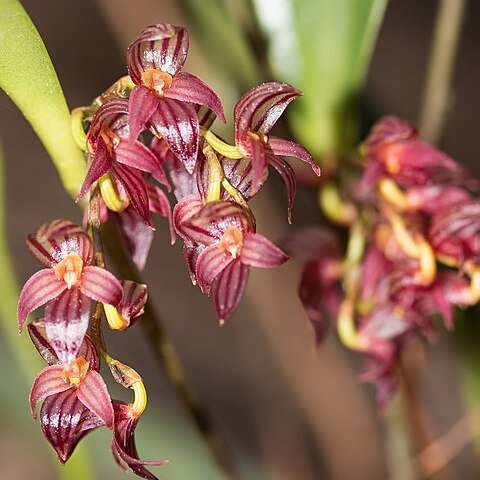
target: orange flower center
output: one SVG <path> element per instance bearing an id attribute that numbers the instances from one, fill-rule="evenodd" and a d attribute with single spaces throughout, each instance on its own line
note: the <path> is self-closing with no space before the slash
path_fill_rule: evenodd
<path id="1" fill-rule="evenodd" d="M 377 152 L 376 152 L 380 160 L 384 165 L 388 173 L 394 175 L 400 172 L 401 168 L 401 162 L 400 164 L 401 157 L 404 148 L 402 144 L 396 143 L 388 143 L 378 148 Z"/>
<path id="2" fill-rule="evenodd" d="M 142 82 L 146 87 L 155 92 L 158 96 L 162 96 L 165 92 L 172 84 L 172 76 L 167 73 L 157 69 L 151 68 L 142 73 Z"/>
<path id="3" fill-rule="evenodd" d="M 220 240 L 219 247 L 222 252 L 230 254 L 233 258 L 237 258 L 240 255 L 243 244 L 243 234 L 239 228 L 231 226 L 225 231 Z"/>
<path id="4" fill-rule="evenodd" d="M 265 146 L 268 142 L 268 136 L 264 134 L 260 134 L 252 131 L 253 130 L 248 130 L 247 133 L 248 136 L 261 143 Z"/>
<path id="5" fill-rule="evenodd" d="M 83 269 L 83 261 L 77 254 L 73 253 L 69 253 L 66 257 L 57 264 L 55 268 L 55 274 L 59 280 L 63 280 L 67 285 L 68 289 L 75 285 L 79 280 L 81 276 Z"/>
<path id="6" fill-rule="evenodd" d="M 64 381 L 72 386 L 78 386 L 88 372 L 89 362 L 82 357 L 78 357 L 78 358 L 72 361 L 68 367 L 64 367 L 61 375 Z"/>

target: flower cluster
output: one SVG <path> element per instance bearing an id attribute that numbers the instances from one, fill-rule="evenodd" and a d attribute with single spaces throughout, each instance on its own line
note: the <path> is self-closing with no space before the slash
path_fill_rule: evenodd
<path id="1" fill-rule="evenodd" d="M 255 232 L 256 221 L 247 203 L 260 190 L 268 176 L 268 165 L 272 165 L 284 179 L 288 195 L 288 217 L 290 221 L 296 186 L 294 170 L 283 157 L 293 157 L 308 163 L 318 175 L 321 171 L 307 150 L 298 144 L 268 134 L 290 102 L 302 94 L 288 84 L 275 82 L 258 85 L 241 97 L 234 109 L 234 127 L 235 145 L 229 145 L 212 132 L 211 127 L 216 117 L 225 122 L 222 104 L 215 92 L 200 79 L 182 70 L 188 52 L 189 38 L 185 28 L 167 24 L 151 25 L 131 43 L 127 52 L 128 77 L 124 77 L 83 110 L 82 121 L 90 122 L 84 144 L 90 160 L 89 169 L 78 198 L 82 198 L 97 181 L 104 203 L 102 221 L 112 212 L 128 251 L 139 268 L 144 268 L 153 235 L 151 213 L 158 212 L 170 219 L 172 242 L 177 234 L 183 239 L 185 256 L 192 280 L 207 296 L 212 293 L 218 320 L 223 323 L 233 313 L 244 292 L 249 266 L 272 267 L 282 264 L 288 258 L 274 244 Z M 170 203 L 165 193 L 154 181 L 173 191 L 176 201 L 172 222 Z"/>
<path id="2" fill-rule="evenodd" d="M 350 196 L 357 204 L 357 215 L 351 226 L 349 242 L 344 256 L 337 246 L 341 243 L 326 231 L 305 231 L 292 238 L 286 247 L 287 251 L 307 262 L 300 288 L 300 295 L 319 340 L 324 334 L 326 317 L 335 318 L 340 339 L 350 348 L 367 353 L 369 359 L 362 379 L 377 383 L 377 398 L 379 405 L 384 405 L 396 385 L 394 365 L 405 344 L 419 334 L 429 338 L 435 331 L 434 319 L 439 314 L 448 329 L 453 327 L 453 308 L 474 305 L 480 300 L 480 247 L 479 224 L 480 200 L 472 194 L 477 185 L 456 162 L 437 149 L 421 140 L 415 127 L 397 117 L 385 117 L 374 126 L 363 147 L 364 171 L 362 178 L 350 191 Z"/>
<path id="3" fill-rule="evenodd" d="M 111 358 L 107 353 L 91 317 L 92 299 L 104 307 L 107 317 L 113 328 L 124 329 L 134 323 L 142 313 L 147 297 L 146 286 L 129 281 L 119 281 L 108 271 L 92 264 L 95 252 L 92 241 L 85 230 L 65 220 L 56 220 L 41 226 L 35 233 L 28 236 L 27 245 L 30 251 L 45 267 L 28 279 L 21 292 L 18 305 L 18 323 L 20 332 L 24 328 L 28 315 L 45 304 L 44 317 L 34 321 L 28 325 L 28 331 L 35 346 L 48 365 L 35 377 L 30 394 L 31 415 L 36 419 L 36 406 L 43 401 L 40 413 L 40 419 L 43 433 L 57 453 L 60 462 L 66 462 L 81 438 L 89 431 L 103 425 L 112 431 L 112 450 L 116 457 L 120 458 L 135 472 L 145 478 L 156 478 L 145 469 L 144 464 L 163 465 L 164 461 L 146 462 L 139 460 L 135 447 L 134 432 L 136 424 L 145 407 L 146 396 L 140 376 L 130 368 Z M 117 379 L 121 377 L 123 385 L 134 390 L 136 400 L 130 405 L 111 399 L 104 381 L 99 372 L 99 354 L 103 355 Z M 90 326 L 91 334 L 86 333 Z"/>
<path id="4" fill-rule="evenodd" d="M 144 462 L 138 459 L 134 438 L 137 422 L 146 405 L 146 392 L 139 374 L 109 355 L 103 340 L 101 322 L 103 312 L 111 329 L 123 330 L 134 324 L 142 314 L 147 297 L 147 287 L 131 281 L 118 281 L 105 267 L 100 237 L 100 224 L 110 217 L 117 226 L 127 252 L 140 270 L 145 266 L 154 233 L 153 212 L 169 219 L 172 244 L 178 234 L 184 242 L 184 255 L 192 281 L 206 295 L 211 295 L 219 322 L 223 324 L 233 313 L 241 300 L 251 266 L 268 268 L 280 265 L 289 258 L 282 250 L 256 231 L 256 220 L 247 202 L 265 185 L 269 164 L 282 176 L 287 188 L 289 222 L 297 185 L 294 171 L 284 157 L 293 157 L 309 164 L 317 176 L 321 172 L 309 152 L 301 145 L 270 135 L 270 131 L 290 102 L 302 93 L 285 83 L 266 83 L 253 88 L 238 100 L 234 113 L 234 145 L 229 145 L 211 131 L 216 116 L 225 122 L 222 104 L 216 93 L 199 78 L 182 70 L 188 53 L 189 37 L 185 28 L 167 24 L 151 25 L 133 41 L 127 52 L 128 73 L 93 101 L 91 105 L 73 110 L 73 127 L 76 140 L 88 158 L 88 170 L 77 200 L 87 197 L 89 203 L 84 222 L 91 232 L 64 220 L 56 220 L 43 225 L 27 239 L 27 247 L 45 268 L 32 276 L 23 287 L 18 304 L 18 324 L 21 332 L 31 313 L 45 305 L 44 315 L 27 326 L 34 345 L 49 365 L 35 377 L 30 396 L 31 411 L 35 418 L 37 404 L 42 403 L 40 417 L 44 435 L 56 451 L 62 464 L 68 459 L 79 440 L 89 431 L 104 425 L 112 431 L 112 450 L 119 464 L 123 462 L 140 477 L 155 479 L 144 465 L 162 465 L 163 461 Z M 100 357 L 106 361 L 116 381 L 133 390 L 135 396 L 133 404 L 112 400 L 99 371 Z M 173 189 L 175 200 L 173 212 L 168 193 Z"/>

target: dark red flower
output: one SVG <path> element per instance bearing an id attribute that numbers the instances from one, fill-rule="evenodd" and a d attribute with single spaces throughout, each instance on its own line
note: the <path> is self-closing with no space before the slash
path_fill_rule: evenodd
<path id="1" fill-rule="evenodd" d="M 196 162 L 199 140 L 199 122 L 196 111 L 192 104 L 206 105 L 225 122 L 223 110 L 220 100 L 214 91 L 201 80 L 192 74 L 180 71 L 185 62 L 189 45 L 188 33 L 186 28 L 164 23 L 150 26 L 141 33 L 130 45 L 127 52 L 127 64 L 130 77 L 136 85 L 130 94 L 129 105 L 130 138 L 134 141 L 146 126 L 157 136 L 164 139 L 173 153 L 184 163 L 188 171 L 192 173 Z"/>
<path id="2" fill-rule="evenodd" d="M 168 462 L 163 460 L 147 461 L 139 459 L 134 437 L 134 433 L 138 422 L 139 416 L 135 411 L 134 405 L 114 400 L 113 407 L 115 416 L 114 427 L 114 434 L 112 444 L 112 451 L 115 459 L 120 467 L 125 469 L 121 461 L 125 462 L 132 471 L 137 475 L 148 480 L 157 480 L 157 477 L 145 468 L 146 465 L 153 466 L 160 466 L 164 465 Z"/>
<path id="3" fill-rule="evenodd" d="M 203 292 L 208 295 L 212 291 L 216 312 L 220 323 L 224 323 L 237 307 L 245 288 L 250 266 L 269 268 L 280 265 L 288 259 L 287 255 L 265 237 L 256 233 L 252 220 L 244 208 L 235 203 L 221 200 L 207 203 L 204 207 L 195 197 L 186 197 L 174 210 L 175 225 L 191 250 L 194 267 L 194 277 Z"/>
<path id="4" fill-rule="evenodd" d="M 88 234 L 79 227 L 65 220 L 56 220 L 41 226 L 37 232 L 28 236 L 27 246 L 31 252 L 46 268 L 38 272 L 28 279 L 20 294 L 17 313 L 19 330 L 21 332 L 29 314 L 46 303 L 45 314 L 45 323 L 47 336 L 62 364 L 69 365 L 76 357 L 88 326 L 90 311 L 91 299 L 107 304 L 117 305 L 122 297 L 122 288 L 120 282 L 108 271 L 93 265 L 94 248 Z"/>
<path id="5" fill-rule="evenodd" d="M 273 82 L 262 84 L 253 88 L 241 97 L 234 109 L 235 133 L 235 141 L 238 149 L 243 155 L 251 160 L 253 169 L 253 189 L 257 191 L 261 180 L 267 169 L 268 164 L 272 165 L 282 177 L 287 187 L 288 197 L 288 214 L 290 219 L 296 188 L 296 178 L 293 169 L 282 157 L 293 157 L 308 163 L 316 174 L 320 176 L 320 168 L 305 147 L 291 141 L 268 135 L 270 131 L 290 102 L 301 95 L 300 91 L 285 83 Z"/>
<path id="6" fill-rule="evenodd" d="M 122 204 L 119 209 L 123 210 L 130 204 L 147 224 L 152 226 L 147 188 L 142 172 L 146 172 L 159 182 L 169 187 L 164 171 L 156 156 L 143 144 L 137 140 L 129 141 L 128 106 L 128 101 L 123 99 L 116 99 L 108 102 L 101 106 L 93 118 L 87 137 L 87 145 L 91 163 L 78 197 L 83 197 L 94 182 L 109 174 L 113 177 L 116 191 L 122 200 Z"/>
<path id="7" fill-rule="evenodd" d="M 61 363 L 55 353 L 46 335 L 44 322 L 40 320 L 29 325 L 28 329 L 33 342 L 42 356 L 50 365 L 39 372 L 33 383 L 30 394 L 30 404 L 32 415 L 36 419 L 36 407 L 38 403 L 43 401 L 40 413 L 40 419 L 43 433 L 56 452 L 61 463 L 65 463 L 82 437 L 91 430 L 104 425 L 113 431 L 114 423 L 114 413 L 111 400 L 104 382 L 98 371 L 99 367 L 99 362 L 97 350 L 90 338 L 86 335 L 79 349 L 79 356 L 67 365 Z"/>

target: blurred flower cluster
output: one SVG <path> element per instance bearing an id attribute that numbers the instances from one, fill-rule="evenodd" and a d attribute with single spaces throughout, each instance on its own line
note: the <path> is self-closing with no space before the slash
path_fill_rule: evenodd
<path id="1" fill-rule="evenodd" d="M 310 229 L 298 232 L 287 242 L 286 251 L 306 262 L 300 286 L 300 296 L 318 341 L 324 337 L 327 318 L 334 320 L 341 340 L 348 347 L 367 354 L 368 360 L 361 378 L 377 383 L 377 403 L 382 407 L 391 395 L 396 385 L 395 366 L 405 345 L 419 335 L 430 338 L 435 334 L 435 318 L 440 317 L 448 329 L 453 327 L 453 306 L 464 307 L 476 304 L 480 299 L 480 242 L 479 229 L 480 200 L 473 194 L 479 185 L 456 162 L 439 150 L 421 140 L 416 129 L 405 121 L 395 117 L 385 117 L 375 124 L 360 150 L 362 173 L 360 179 L 347 182 L 342 195 L 345 200 L 344 211 L 352 212 L 347 247 L 343 253 L 341 239 L 328 229 Z"/>
<path id="2" fill-rule="evenodd" d="M 105 268 L 100 225 L 111 217 L 117 226 L 127 252 L 139 269 L 145 267 L 154 232 L 153 212 L 169 219 L 172 244 L 178 234 L 184 242 L 184 256 L 192 281 L 206 295 L 211 295 L 219 322 L 223 324 L 234 312 L 244 292 L 250 267 L 271 268 L 282 264 L 289 258 L 281 249 L 256 231 L 256 219 L 247 202 L 259 192 L 267 179 L 269 164 L 282 176 L 288 191 L 288 217 L 290 221 L 296 186 L 295 173 L 284 157 L 293 157 L 309 164 L 318 176 L 321 171 L 307 150 L 299 144 L 269 135 L 270 131 L 290 102 L 302 93 L 285 83 L 266 83 L 249 90 L 236 104 L 234 115 L 235 145 L 229 145 L 211 131 L 216 116 L 225 121 L 222 104 L 216 93 L 199 78 L 182 70 L 188 53 L 189 37 L 185 28 L 167 24 L 151 25 L 133 41 L 127 51 L 128 76 L 123 77 L 94 100 L 91 105 L 73 110 L 73 124 L 76 140 L 88 159 L 88 172 L 77 198 L 89 199 L 83 228 L 64 220 L 54 220 L 43 225 L 27 238 L 27 247 L 44 268 L 32 276 L 23 287 L 18 304 L 18 323 L 21 332 L 30 314 L 45 305 L 43 317 L 30 323 L 28 329 L 34 345 L 48 364 L 35 378 L 30 395 L 32 414 L 36 417 L 36 407 L 41 401 L 40 419 L 43 432 L 63 463 L 68 459 L 79 440 L 89 431 L 104 425 L 112 431 L 112 450 L 116 459 L 144 478 L 156 478 L 144 466 L 161 465 L 165 461 L 139 461 L 134 439 L 137 422 L 146 406 L 146 392 L 140 375 L 130 367 L 111 357 L 103 340 L 101 320 L 104 313 L 111 329 L 124 330 L 134 324 L 143 313 L 147 297 L 147 285 L 119 280 Z M 106 361 L 116 381 L 134 392 L 134 401 L 130 404 L 111 399 L 99 369 L 101 357 Z"/>

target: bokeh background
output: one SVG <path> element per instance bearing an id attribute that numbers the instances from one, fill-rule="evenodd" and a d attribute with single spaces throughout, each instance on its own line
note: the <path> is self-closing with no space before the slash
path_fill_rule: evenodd
<path id="1" fill-rule="evenodd" d="M 229 448 L 242 478 L 256 480 L 384 480 L 389 478 L 388 467 L 399 460 L 391 453 L 403 450 L 401 433 L 405 428 L 398 397 L 382 416 L 375 409 L 372 385 L 359 384 L 356 377 L 361 368 L 362 358 L 345 350 L 333 335 L 316 351 L 311 332 L 295 293 L 301 267 L 293 262 L 272 271 L 252 270 L 246 296 L 235 316 L 224 328 L 218 328 L 210 302 L 191 285 L 181 254 L 181 245 L 170 246 L 166 222 L 161 220 L 145 272 L 151 301 L 160 313 L 166 330 L 179 352 L 197 394 Z M 189 26 L 189 19 L 175 0 L 85 0 L 81 2 L 54 0 L 22 0 L 49 50 L 70 107 L 85 105 L 126 72 L 124 49 L 147 24 L 167 22 Z M 15 106 L 4 94 L 0 95 L 0 135 L 5 157 L 8 238 L 19 281 L 24 282 L 38 267 L 24 247 L 24 237 L 50 218 L 68 218 L 80 223 L 82 214 L 62 187 L 56 171 L 35 135 Z M 415 122 L 418 117 L 437 1 L 389 0 L 362 97 L 363 117 L 373 119 L 388 112 Z M 164 480 L 213 480 L 219 478 L 210 454 L 169 386 L 137 325 L 126 333 L 109 333 L 107 341 L 116 356 L 142 373 L 149 392 L 149 406 L 136 433 L 141 458 L 169 458 L 170 464 L 154 471 Z M 61 476 L 38 424 L 31 420 L 27 401 L 30 382 L 21 377 L 15 355 L 5 337 L 0 338 L 0 479 L 52 480 Z M 455 70 L 451 102 L 442 148 L 477 174 L 480 113 L 478 46 L 480 39 L 480 3 L 471 1 L 466 15 Z M 428 411 L 434 435 L 441 435 L 465 414 L 459 348 L 443 331 L 433 345 L 419 349 L 419 393 Z M 298 194 L 293 228 L 286 223 L 284 191 L 277 180 L 253 202 L 260 232 L 279 241 L 297 226 L 318 221 L 315 197 L 310 191 Z M 218 91 L 225 102 L 228 115 L 241 92 L 229 83 L 215 61 L 215 43 L 207 48 L 192 34 L 187 70 L 200 76 Z M 85 449 L 98 479 L 126 478 L 111 459 L 108 431 L 97 431 L 85 438 Z M 445 478 L 468 480 L 480 477 L 472 445 L 468 443 L 454 459 Z M 129 401 L 128 394 L 110 381 L 109 386 L 115 395 Z M 411 469 L 406 464 L 404 480 L 410 479 Z"/>

